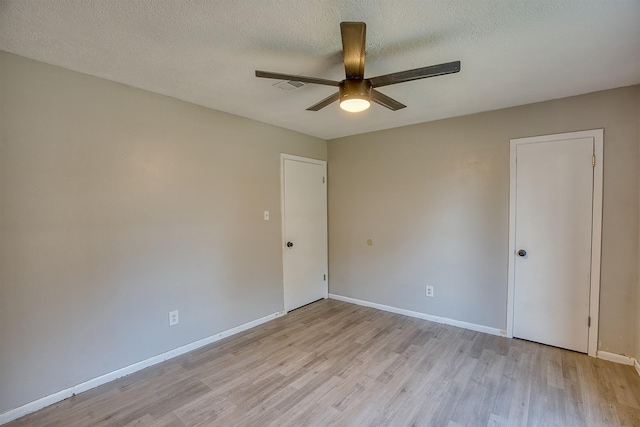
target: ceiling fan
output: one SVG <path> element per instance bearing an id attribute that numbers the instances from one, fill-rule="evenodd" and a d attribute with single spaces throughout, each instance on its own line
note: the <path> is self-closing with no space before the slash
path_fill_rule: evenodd
<path id="1" fill-rule="evenodd" d="M 339 91 L 308 108 L 307 111 L 317 111 L 336 101 L 340 100 L 340 108 L 350 112 L 359 112 L 367 109 L 372 101 L 393 111 L 407 107 L 375 89 L 379 87 L 415 80 L 460 72 L 460 61 L 456 61 L 388 74 L 370 78 L 364 78 L 366 35 L 366 24 L 362 22 L 341 22 L 341 31 L 346 78 L 341 82 L 319 78 L 297 75 L 293 75 L 256 70 L 254 74 L 258 77 L 325 85 L 338 87 Z"/>

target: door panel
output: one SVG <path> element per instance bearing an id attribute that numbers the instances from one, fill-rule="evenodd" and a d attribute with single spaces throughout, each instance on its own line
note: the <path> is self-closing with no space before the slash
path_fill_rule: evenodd
<path id="1" fill-rule="evenodd" d="M 284 211 L 283 215 L 284 257 L 284 288 L 285 310 L 289 311 L 314 301 L 327 297 L 328 291 L 326 278 L 327 270 L 327 238 L 326 229 L 327 221 L 325 163 L 311 162 L 283 158 L 283 200 Z"/>
<path id="2" fill-rule="evenodd" d="M 590 291 L 593 195 L 593 175 L 592 156 L 594 152 L 594 138 L 579 138 L 567 140 L 521 144 L 516 147 L 516 250 L 526 250 L 526 256 L 516 256 L 514 296 L 513 336 L 581 352 L 587 352 L 589 340 L 588 324 Z"/>

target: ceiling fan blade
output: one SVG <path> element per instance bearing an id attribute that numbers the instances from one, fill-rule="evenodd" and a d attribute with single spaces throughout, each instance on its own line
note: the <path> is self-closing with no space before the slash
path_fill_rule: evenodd
<path id="1" fill-rule="evenodd" d="M 362 22 L 343 22 L 340 24 L 342 39 L 345 70 L 347 79 L 364 79 L 366 39 L 366 24 Z"/>
<path id="2" fill-rule="evenodd" d="M 269 78 L 273 79 L 294 81 L 308 83 L 325 85 L 332 86 L 339 86 L 339 82 L 330 80 L 312 77 L 269 72 L 257 70 L 255 72 L 256 77 Z"/>
<path id="3" fill-rule="evenodd" d="M 447 63 L 420 68 L 379 76 L 368 79 L 370 82 L 372 87 L 378 87 L 400 83 L 420 79 L 460 72 L 460 61 L 455 61 L 453 62 Z"/>
<path id="4" fill-rule="evenodd" d="M 371 100 L 376 103 L 385 107 L 393 111 L 395 111 L 406 107 L 407 106 L 389 97 L 374 89 L 371 89 Z"/>
<path id="5" fill-rule="evenodd" d="M 337 92 L 308 108 L 305 110 L 312 111 L 317 111 L 325 107 L 338 100 L 340 96 L 340 92 Z"/>

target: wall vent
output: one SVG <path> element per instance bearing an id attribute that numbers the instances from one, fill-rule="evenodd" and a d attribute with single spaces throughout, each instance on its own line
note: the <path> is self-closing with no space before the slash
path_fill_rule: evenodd
<path id="1" fill-rule="evenodd" d="M 306 85 L 305 83 L 294 81 L 282 81 L 275 84 L 273 85 L 281 89 L 286 90 L 288 91 L 297 89 Z"/>

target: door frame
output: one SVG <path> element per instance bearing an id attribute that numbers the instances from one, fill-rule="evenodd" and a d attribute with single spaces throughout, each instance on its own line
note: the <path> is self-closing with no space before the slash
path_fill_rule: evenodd
<path id="1" fill-rule="evenodd" d="M 283 311 L 287 313 L 285 302 L 286 301 L 285 274 L 286 223 L 285 212 L 285 181 L 284 170 L 285 160 L 289 160 L 298 161 L 323 166 L 323 176 L 325 177 L 324 196 L 324 208 L 323 234 L 326 245 L 326 249 L 324 270 L 327 272 L 326 275 L 324 298 L 328 298 L 329 281 L 328 264 L 328 213 L 327 190 L 328 186 L 327 165 L 327 161 L 280 153 L 280 169 L 281 191 L 280 201 L 281 215 L 281 237 L 282 259 L 282 275 L 283 297 Z"/>
<path id="2" fill-rule="evenodd" d="M 516 207 L 516 149 L 518 145 L 566 140 L 581 138 L 593 138 L 594 142 L 595 165 L 593 171 L 592 233 L 591 246 L 591 265 L 589 314 L 591 318 L 588 341 L 588 356 L 597 357 L 598 344 L 599 314 L 602 225 L 603 157 L 603 151 L 604 129 L 599 129 L 590 130 L 532 137 L 510 139 L 510 179 L 509 212 L 508 275 L 507 300 L 507 313 L 506 326 L 507 337 L 513 338 L 514 293 L 515 289 L 515 268 L 516 246 L 515 235 L 516 225 L 515 221 Z"/>

